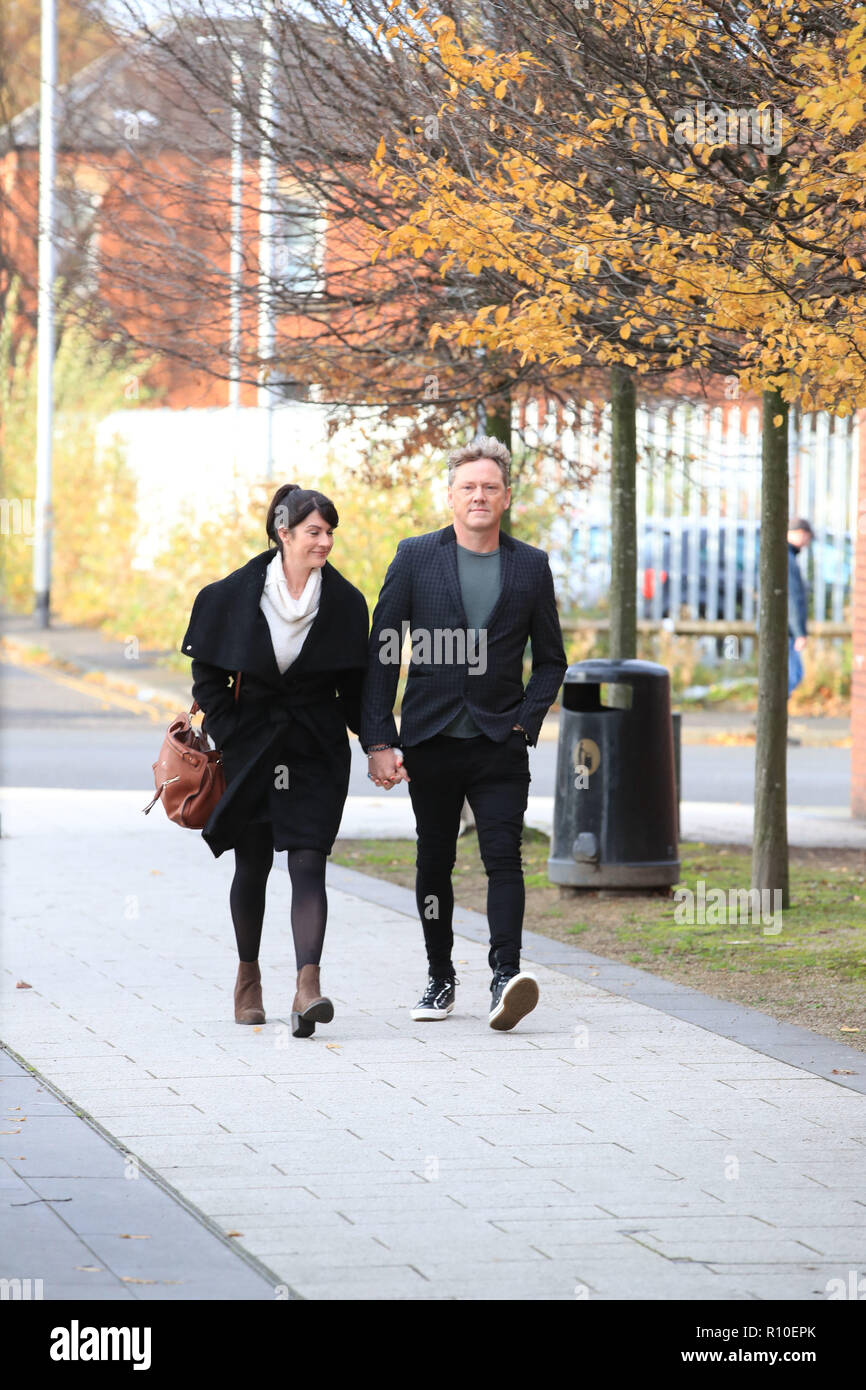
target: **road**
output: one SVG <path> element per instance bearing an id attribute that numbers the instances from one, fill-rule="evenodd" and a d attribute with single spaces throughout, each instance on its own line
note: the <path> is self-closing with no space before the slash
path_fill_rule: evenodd
<path id="1" fill-rule="evenodd" d="M 131 702 L 80 690 L 79 685 L 54 672 L 0 663 L 0 779 L 3 785 L 124 790 L 141 788 L 143 806 L 152 792 L 151 765 L 157 755 L 166 721 L 137 712 Z M 687 801 L 752 802 L 754 779 L 754 747 L 682 746 L 683 781 L 682 798 Z M 790 805 L 848 807 L 851 750 L 838 748 L 791 747 L 788 764 L 788 796 Z M 530 752 L 533 795 L 552 794 L 557 744 L 545 741 Z M 353 764 L 349 795 L 369 795 L 373 788 L 366 778 L 366 759 L 353 738 Z M 387 795 L 397 798 L 409 795 L 404 784 Z"/>

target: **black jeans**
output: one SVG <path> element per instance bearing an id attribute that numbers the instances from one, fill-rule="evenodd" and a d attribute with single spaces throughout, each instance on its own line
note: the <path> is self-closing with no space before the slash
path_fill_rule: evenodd
<path id="1" fill-rule="evenodd" d="M 423 930 L 431 975 L 451 975 L 453 896 L 451 876 L 455 861 L 462 805 L 466 798 L 474 814 L 481 856 L 488 879 L 487 911 L 490 933 L 490 969 L 518 970 L 525 899 L 521 854 L 521 839 L 530 779 L 527 749 L 523 733 L 516 730 L 501 744 L 481 735 L 468 739 L 439 735 L 403 750 L 417 830 L 416 899 Z"/>

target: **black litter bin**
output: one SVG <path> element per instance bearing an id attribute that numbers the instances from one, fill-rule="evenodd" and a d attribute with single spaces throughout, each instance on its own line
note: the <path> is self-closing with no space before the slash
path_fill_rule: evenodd
<path id="1" fill-rule="evenodd" d="M 662 665 L 635 660 L 587 660 L 570 666 L 563 681 L 552 839 L 548 871 L 550 882 L 578 887 L 662 887 L 679 881 L 678 814 L 669 674 Z"/>

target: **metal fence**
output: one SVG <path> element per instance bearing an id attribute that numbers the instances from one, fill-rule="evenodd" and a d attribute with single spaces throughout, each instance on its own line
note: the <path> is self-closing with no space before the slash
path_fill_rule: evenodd
<path id="1" fill-rule="evenodd" d="M 637 418 L 638 613 L 642 619 L 658 622 L 669 618 L 750 623 L 756 618 L 760 529 L 761 414 L 757 404 L 742 408 L 736 401 L 714 406 L 680 400 L 641 406 Z M 808 517 L 815 531 L 814 541 L 798 560 L 810 592 L 810 616 L 842 625 L 851 594 L 856 517 L 857 417 L 842 419 L 792 410 L 790 414 L 790 511 Z M 564 429 L 559 428 L 551 411 L 543 421 L 531 403 L 526 412 L 526 441 L 542 449 L 557 439 L 566 458 L 582 468 L 597 466 L 597 475 L 588 489 L 565 488 L 561 517 L 554 534 L 551 558 L 564 610 L 603 611 L 610 582 L 610 407 L 587 401 L 566 412 Z"/>

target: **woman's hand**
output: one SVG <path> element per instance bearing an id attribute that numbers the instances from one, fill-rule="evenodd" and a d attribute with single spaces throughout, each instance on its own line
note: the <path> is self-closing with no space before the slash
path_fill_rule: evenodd
<path id="1" fill-rule="evenodd" d="M 402 764 L 402 759 L 395 749 L 387 749 L 371 754 L 368 760 L 368 774 L 375 784 L 389 790 L 398 782 L 402 780 L 409 781 L 409 777 Z"/>

